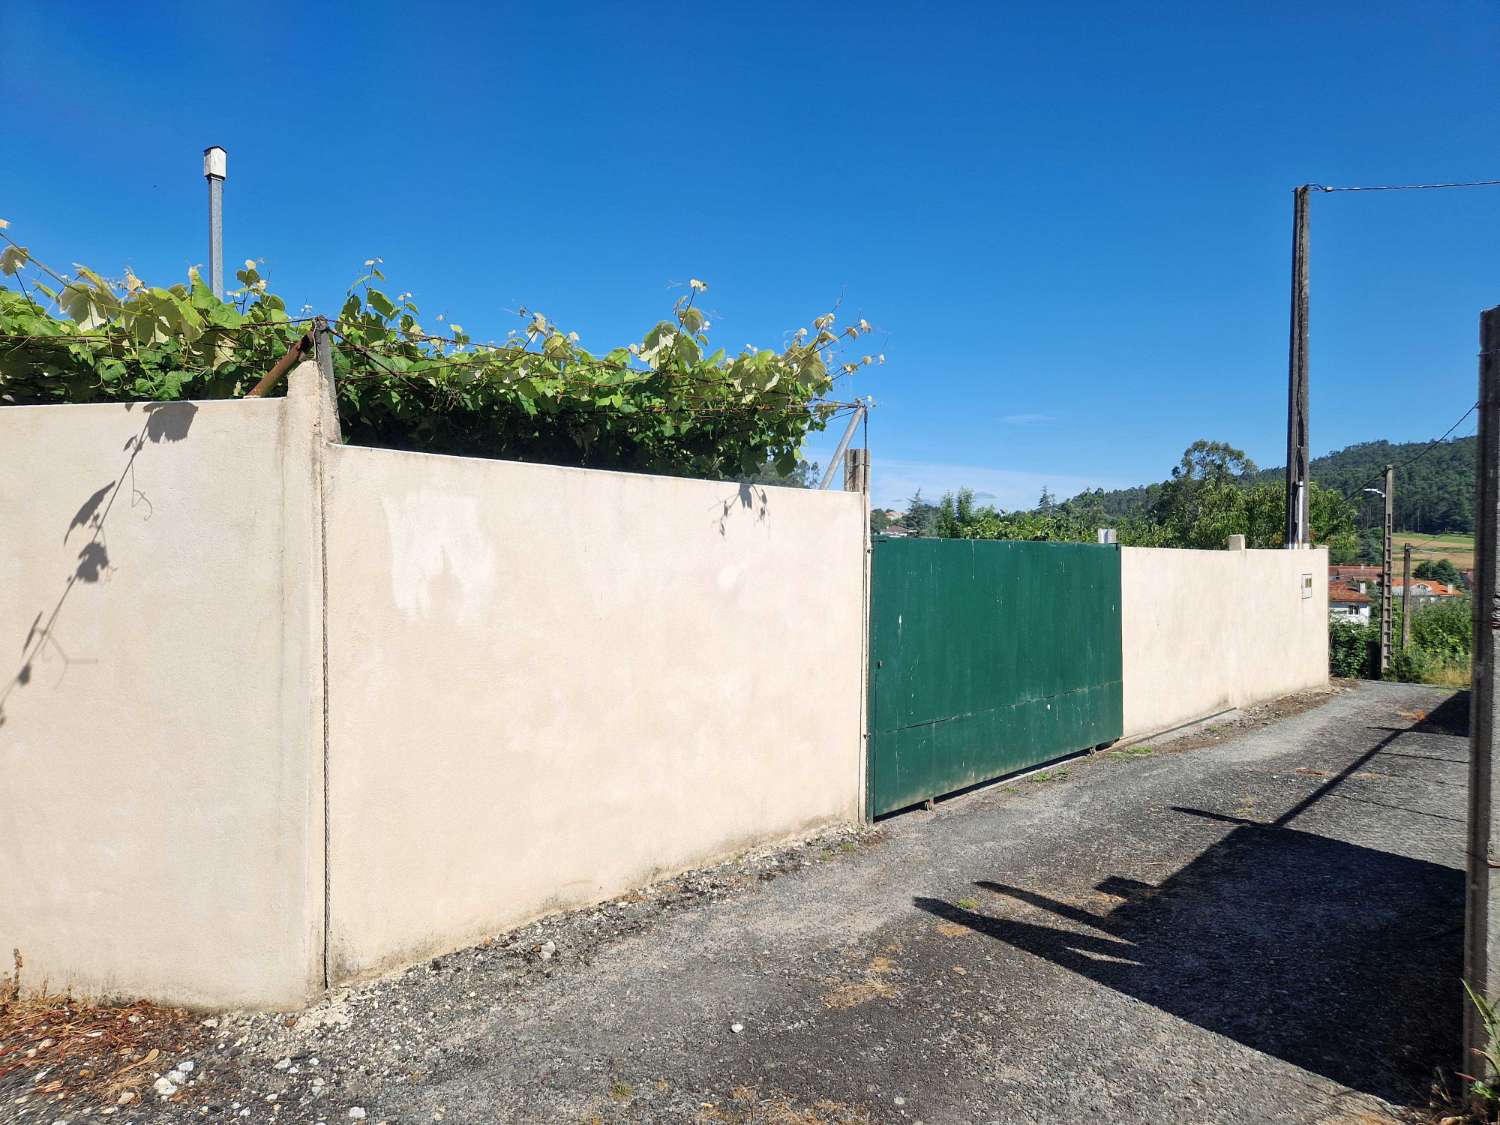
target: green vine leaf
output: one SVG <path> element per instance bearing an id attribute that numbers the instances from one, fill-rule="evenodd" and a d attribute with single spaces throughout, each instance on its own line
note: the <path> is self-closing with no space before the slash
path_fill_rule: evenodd
<path id="1" fill-rule="evenodd" d="M 700 279 L 638 343 L 590 352 L 578 337 L 534 310 L 519 309 L 518 325 L 501 340 L 473 341 L 462 326 L 448 322 L 445 336 L 424 332 L 411 293 L 388 294 L 378 259 L 370 259 L 333 319 L 335 379 L 342 425 L 350 441 L 394 448 L 733 479 L 767 464 L 796 467 L 804 439 L 846 407 L 830 400 L 837 342 L 871 332 L 867 321 L 840 330 L 832 313 L 791 334 L 785 349 L 709 350 L 709 317 L 692 302 L 708 288 Z M 235 274 L 241 288 L 220 302 L 193 269 L 186 284 L 150 288 L 128 269 L 118 284 L 81 265 L 71 279 L 57 276 L 1 232 L 0 273 L 9 278 L 31 265 L 58 283 L 0 286 L 0 331 L 19 342 L 0 351 L 0 403 L 31 403 L 234 397 L 252 387 L 308 329 L 269 288 L 263 265 L 249 258 Z M 843 374 L 884 358 L 866 357 L 836 366 Z"/>

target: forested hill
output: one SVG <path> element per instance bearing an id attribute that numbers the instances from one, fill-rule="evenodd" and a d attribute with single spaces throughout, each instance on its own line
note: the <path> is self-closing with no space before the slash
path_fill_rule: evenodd
<path id="1" fill-rule="evenodd" d="M 1311 469 L 1314 482 L 1346 493 L 1364 487 L 1382 487 L 1380 477 L 1386 464 L 1397 465 L 1395 516 L 1396 529 L 1428 533 L 1474 531 L 1473 497 L 1476 439 L 1471 436 L 1441 442 L 1423 454 L 1430 442 L 1394 443 L 1383 441 L 1363 442 L 1313 460 Z M 1161 485 L 1154 484 L 1125 489 L 1090 493 L 1090 500 L 1097 500 L 1106 514 L 1123 516 L 1150 506 Z M 1380 523 L 1381 514 L 1378 496 L 1365 496 L 1358 506 L 1362 524 L 1372 526 Z M 1284 467 L 1259 470 L 1257 480 L 1283 480 Z"/>
<path id="2" fill-rule="evenodd" d="M 1383 441 L 1361 443 L 1313 460 L 1311 469 L 1314 482 L 1346 492 L 1363 487 L 1384 487 L 1379 478 L 1387 464 L 1396 465 L 1394 522 L 1397 529 L 1427 533 L 1474 531 L 1473 500 L 1477 438 L 1471 436 L 1441 442 L 1424 452 L 1430 442 L 1395 444 Z M 1380 522 L 1379 496 L 1366 496 L 1361 508 L 1362 522 Z M 1264 479 L 1284 479 L 1284 468 L 1261 471 Z"/>

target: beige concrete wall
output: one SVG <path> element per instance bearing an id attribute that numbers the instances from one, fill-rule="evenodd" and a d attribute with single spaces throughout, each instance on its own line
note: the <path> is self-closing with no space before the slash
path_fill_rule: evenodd
<path id="1" fill-rule="evenodd" d="M 0 671 L 0 948 L 23 951 L 23 984 L 205 1005 L 294 1006 L 324 984 L 459 945 L 549 911 L 593 902 L 745 847 L 858 816 L 862 805 L 865 497 L 340 447 L 327 389 L 304 363 L 286 400 L 0 409 L 0 637 L 11 637 L 13 663 Z M 1141 736 L 1225 709 L 1327 683 L 1327 553 L 1123 549 L 1124 735 Z"/>
<path id="2" fill-rule="evenodd" d="M 545 912 L 593 902 L 746 846 L 860 814 L 864 497 L 353 448 L 329 450 L 330 959 L 339 978 L 454 947 Z"/>
<path id="3" fill-rule="evenodd" d="M 23 986 L 148 997 L 185 1004 L 266 1006 L 299 1003 L 322 984 L 321 594 L 317 571 L 313 386 L 302 376 L 299 393 L 285 400 L 0 408 L 0 632 L 6 655 L 0 685 L 0 949 L 23 953 Z"/>
<path id="4" fill-rule="evenodd" d="M 1124 738 L 1155 733 L 1220 711 L 1327 684 L 1328 673 L 1327 550 L 1202 551 L 1122 548 L 1122 618 Z M 1312 576 L 1309 596 L 1304 597 L 1303 576 Z"/>

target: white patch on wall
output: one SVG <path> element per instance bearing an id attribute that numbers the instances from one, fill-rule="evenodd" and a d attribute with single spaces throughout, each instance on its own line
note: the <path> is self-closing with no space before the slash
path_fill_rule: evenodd
<path id="1" fill-rule="evenodd" d="M 482 611 L 491 601 L 496 582 L 496 554 L 490 537 L 481 525 L 477 499 L 424 490 L 402 496 L 382 498 L 390 548 L 393 603 L 403 614 L 425 616 L 437 605 L 457 604 L 455 610 L 461 617 Z"/>
<path id="2" fill-rule="evenodd" d="M 1300 577 L 1301 598 L 1305 599 L 1310 599 L 1313 595 L 1313 575 L 1310 573 L 1303 573 Z"/>

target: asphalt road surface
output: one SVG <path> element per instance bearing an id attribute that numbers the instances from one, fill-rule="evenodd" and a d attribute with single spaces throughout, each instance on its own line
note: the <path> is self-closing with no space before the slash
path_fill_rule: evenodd
<path id="1" fill-rule="evenodd" d="M 412 1122 L 718 1121 L 723 1122 L 1362 1122 L 1427 1100 L 1435 1071 L 1458 1063 L 1466 741 L 1463 697 L 1419 686 L 1363 683 L 1315 702 L 1178 742 L 1103 753 L 882 822 L 874 833 L 850 833 L 677 881 L 633 901 L 546 922 L 390 978 L 338 993 L 299 1018 L 231 1016 L 208 1032 L 183 1098 L 120 1108 L 116 1120 L 244 1120 Z"/>

